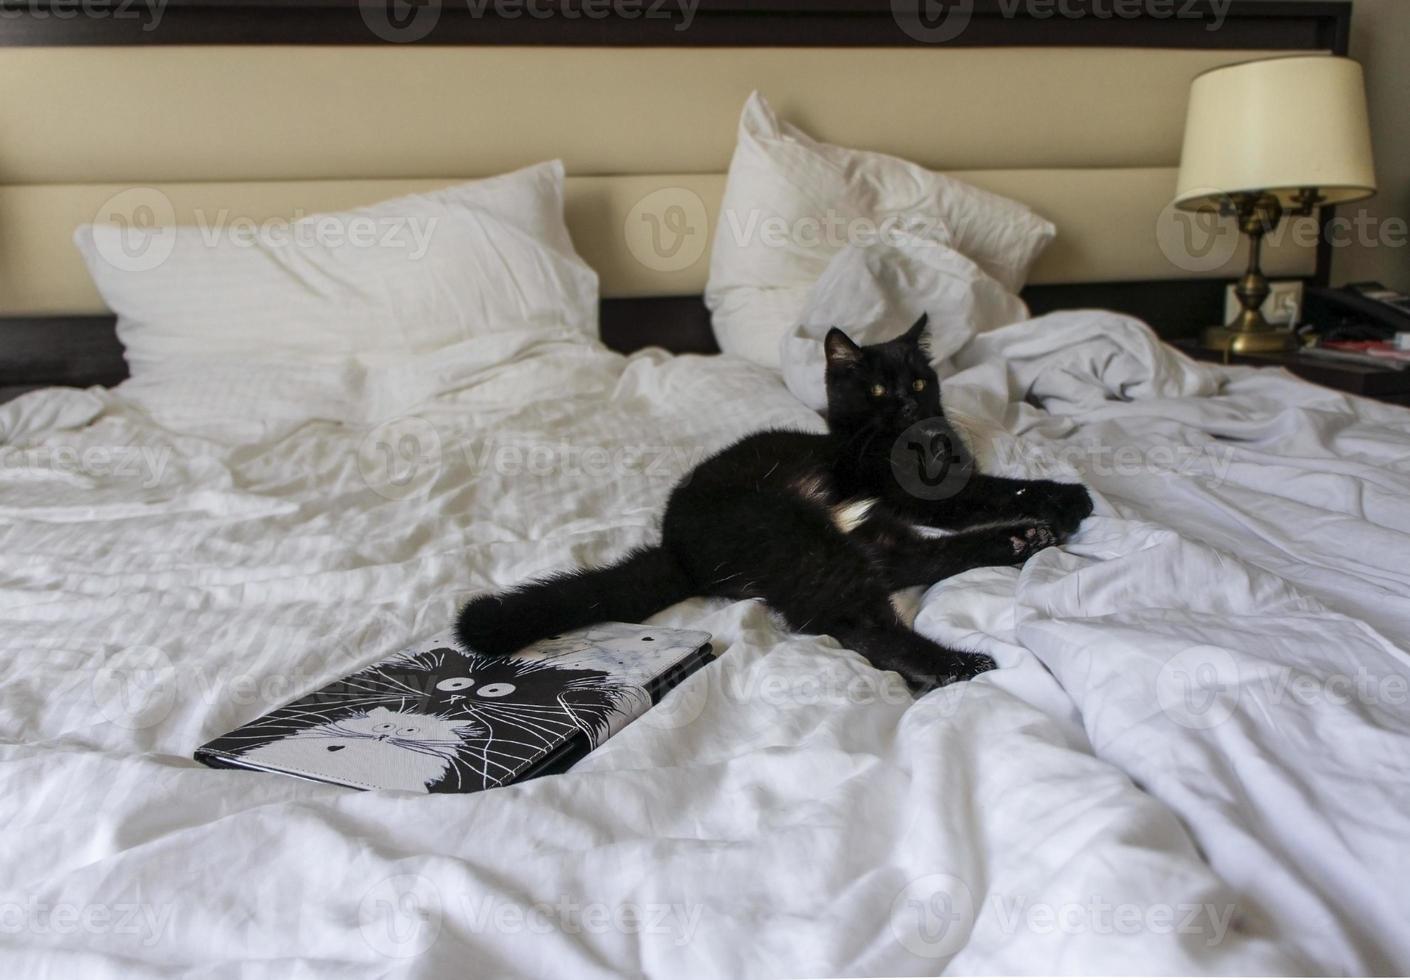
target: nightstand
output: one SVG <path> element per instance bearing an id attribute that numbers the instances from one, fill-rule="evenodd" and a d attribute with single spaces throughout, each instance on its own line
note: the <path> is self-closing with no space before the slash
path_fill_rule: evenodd
<path id="1" fill-rule="evenodd" d="M 1283 367 L 1304 380 L 1333 389 L 1394 404 L 1410 406 L 1410 368 L 1399 370 L 1394 368 L 1339 362 L 1306 356 L 1296 351 L 1284 353 L 1233 355 L 1228 363 L 1242 365 Z M 1223 352 L 1204 348 L 1194 338 L 1169 341 L 1177 349 L 1194 359 L 1224 363 Z"/>

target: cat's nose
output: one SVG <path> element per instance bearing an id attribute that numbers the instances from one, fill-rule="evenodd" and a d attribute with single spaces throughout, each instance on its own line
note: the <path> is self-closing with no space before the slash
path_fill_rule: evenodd
<path id="1" fill-rule="evenodd" d="M 914 401 L 908 401 L 902 404 L 900 411 L 902 417 L 907 420 L 912 420 L 918 417 L 919 413 L 919 407 Z"/>

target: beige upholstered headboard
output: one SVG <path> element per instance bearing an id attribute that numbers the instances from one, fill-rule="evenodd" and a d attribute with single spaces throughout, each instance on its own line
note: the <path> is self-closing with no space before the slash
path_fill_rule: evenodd
<path id="1" fill-rule="evenodd" d="M 916 40 L 884 0 L 781 0 L 748 6 L 728 0 L 703 0 L 692 29 L 560 21 L 544 26 L 450 18 L 422 44 L 388 44 L 357 34 L 354 0 L 323 0 L 252 12 L 245 0 L 173 0 L 162 26 L 148 36 L 131 23 L 0 19 L 0 333 L 38 351 L 46 328 L 96 327 L 105 311 L 70 240 L 75 225 L 111 216 L 114 197 L 137 186 L 159 220 L 190 223 L 222 214 L 257 221 L 343 208 L 560 157 L 569 171 L 568 222 L 578 251 L 599 271 L 604 299 L 698 296 L 706 281 L 714 223 L 742 105 L 753 89 L 762 90 L 781 114 L 820 139 L 899 155 L 1025 202 L 1058 225 L 1058 238 L 1033 271 L 1034 307 L 1075 300 L 1116 305 L 1139 284 L 1204 282 L 1204 304 L 1236 273 L 1235 234 L 1214 241 L 1167 208 L 1174 186 L 1189 81 L 1209 67 L 1289 50 L 1334 50 L 1345 41 L 1346 5 L 1307 3 L 1294 15 L 1244 0 L 1226 13 L 1221 28 L 1154 17 L 1135 23 L 1072 19 L 1045 22 L 978 0 L 969 34 L 942 45 Z M 1271 274 L 1312 276 L 1319 267 L 1315 248 L 1294 246 L 1289 235 L 1264 256 Z M 651 235 L 671 208 L 677 218 L 669 243 Z M 1128 284 L 1124 293 L 1078 293 L 1087 284 Z M 16 384 L 15 366 L 0 355 L 0 386 Z M 626 344 L 655 340 L 643 326 Z"/>
<path id="2" fill-rule="evenodd" d="M 9 49 L 0 55 L 0 266 L 0 313 L 91 313 L 104 309 L 70 241 L 73 227 L 104 213 L 104 202 L 130 186 L 151 186 L 168 197 L 178 223 L 225 213 L 258 221 L 350 206 L 561 156 L 570 174 L 568 220 L 579 251 L 600 273 L 604 297 L 699 293 L 705 284 L 711 233 L 744 99 L 756 87 L 788 118 L 825 140 L 899 155 L 1023 201 L 1058 224 L 1059 238 L 1033 271 L 1037 284 L 1232 276 L 1234 256 L 1212 268 L 1186 262 L 1179 241 L 1158 238 L 1181 231 L 1185 216 L 1160 218 L 1173 192 L 1189 80 L 1209 67 L 1267 54 L 1249 50 L 696 48 L 692 49 L 323 47 L 231 47 Z M 641 208 L 661 210 L 675 204 L 706 219 L 689 223 L 689 240 L 660 256 Z M 1271 248 L 1266 265 L 1279 274 L 1311 274 L 1314 252 L 1287 246 Z"/>

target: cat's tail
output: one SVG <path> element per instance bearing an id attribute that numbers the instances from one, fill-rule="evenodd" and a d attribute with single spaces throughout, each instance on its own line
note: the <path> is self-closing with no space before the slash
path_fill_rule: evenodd
<path id="1" fill-rule="evenodd" d="M 485 655 L 504 655 L 563 632 L 603 622 L 639 622 L 669 606 L 698 593 L 688 575 L 666 550 L 659 546 L 634 550 L 613 565 L 558 574 L 498 594 L 475 597 L 462 608 L 455 627 L 457 641 L 466 648 Z"/>

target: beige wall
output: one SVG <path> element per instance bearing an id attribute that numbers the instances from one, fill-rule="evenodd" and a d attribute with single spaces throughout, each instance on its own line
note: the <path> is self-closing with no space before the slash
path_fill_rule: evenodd
<path id="1" fill-rule="evenodd" d="M 1354 0 L 1350 54 L 1365 66 L 1379 193 L 1368 201 L 1340 208 L 1337 214 L 1353 218 L 1364 212 L 1372 243 L 1361 241 L 1334 250 L 1333 284 L 1359 280 L 1376 280 L 1410 293 L 1410 244 L 1406 244 L 1406 226 L 1410 221 L 1410 63 L 1410 0 Z"/>

